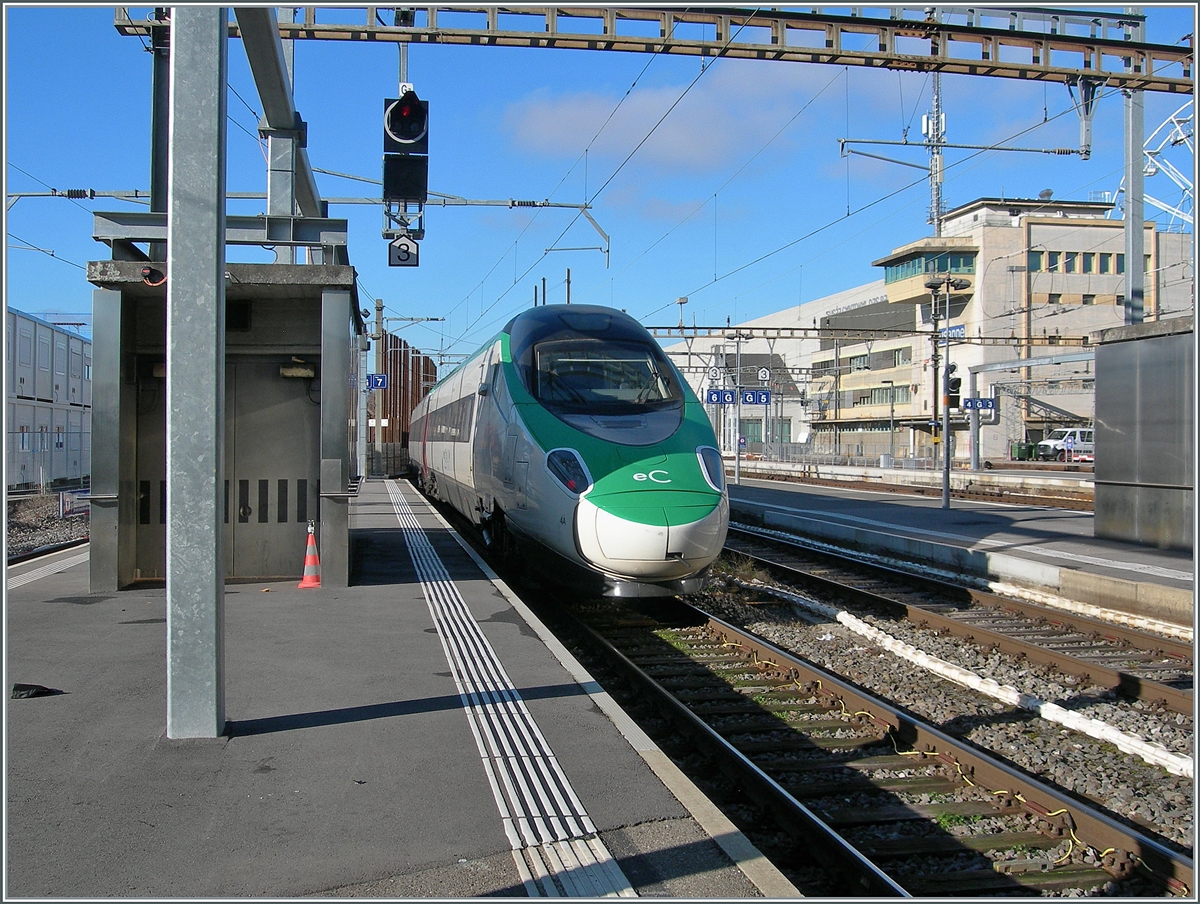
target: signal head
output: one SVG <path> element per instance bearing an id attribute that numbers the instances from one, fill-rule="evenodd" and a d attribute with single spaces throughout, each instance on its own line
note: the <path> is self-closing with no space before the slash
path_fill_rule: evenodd
<path id="1" fill-rule="evenodd" d="M 392 153 L 428 153 L 428 103 L 419 99 L 415 91 L 408 90 L 399 99 L 384 99 L 384 151 Z"/>

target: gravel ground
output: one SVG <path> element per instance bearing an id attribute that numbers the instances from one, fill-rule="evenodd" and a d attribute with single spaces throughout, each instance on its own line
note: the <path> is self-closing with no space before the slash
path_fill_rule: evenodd
<path id="1" fill-rule="evenodd" d="M 86 514 L 60 519 L 58 515 L 59 505 L 57 494 L 48 494 L 7 501 L 7 556 L 14 556 L 46 546 L 87 538 L 89 534 L 89 522 Z"/>
<path id="2" fill-rule="evenodd" d="M 1194 781 L 1176 776 L 1107 744 L 947 681 L 874 645 L 837 622 L 821 621 L 814 625 L 800 617 L 789 603 L 778 606 L 745 605 L 745 593 L 731 582 L 716 581 L 695 603 L 708 611 L 855 682 L 957 736 L 961 736 L 1058 785 L 1062 789 L 1092 799 L 1114 813 L 1190 850 L 1193 843 Z M 872 625 L 928 653 L 1027 693 L 1108 723 L 1122 731 L 1164 745 L 1173 752 L 1192 755 L 1195 742 L 1191 717 L 1149 710 L 1144 704 L 1124 701 L 1105 689 L 1075 685 L 1059 674 L 1051 678 L 1003 654 L 979 648 L 957 639 L 939 637 L 903 622 L 866 618 Z"/>

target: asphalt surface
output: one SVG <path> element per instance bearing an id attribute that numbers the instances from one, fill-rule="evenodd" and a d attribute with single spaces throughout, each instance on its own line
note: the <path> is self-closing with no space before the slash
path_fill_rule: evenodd
<path id="1" fill-rule="evenodd" d="M 9 569 L 6 682 L 42 685 L 55 694 L 6 701 L 7 853 L 5 897 L 100 898 L 358 896 L 527 896 L 441 641 L 380 482 L 368 481 L 351 519 L 355 584 L 345 590 L 298 590 L 295 583 L 228 584 L 225 599 L 225 737 L 183 741 L 166 739 L 166 602 L 162 589 L 90 594 L 85 562 L 16 587 L 13 578 L 46 564 L 40 560 Z M 535 628 L 409 490 L 424 529 L 618 864 L 640 894 L 686 897 L 747 897 L 761 894 L 691 814 L 693 787 L 669 790 L 650 765 L 656 753 L 637 750 L 581 685 Z"/>

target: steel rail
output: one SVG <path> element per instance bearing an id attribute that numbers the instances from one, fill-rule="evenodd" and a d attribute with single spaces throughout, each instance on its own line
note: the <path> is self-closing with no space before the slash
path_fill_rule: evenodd
<path id="1" fill-rule="evenodd" d="M 774 813 L 782 824 L 803 834 L 809 842 L 857 876 L 858 894 L 886 897 L 912 897 L 902 887 L 866 858 L 809 808 L 799 801 L 651 676 L 645 672 L 592 627 L 576 618 L 576 625 L 632 678 L 663 709 L 697 738 L 707 753 L 721 761 L 732 761 L 737 764 L 738 776 L 747 794 L 760 805 Z"/>
<path id="2" fill-rule="evenodd" d="M 686 603 L 679 606 L 691 614 L 686 623 L 704 630 L 723 646 L 738 649 L 748 662 L 770 674 L 766 681 L 796 686 L 801 692 L 813 694 L 833 709 L 854 713 L 860 725 L 872 724 L 894 742 L 896 749 L 920 753 L 922 762 L 944 766 L 961 781 L 981 789 L 993 800 L 997 815 L 1028 815 L 1052 838 L 1066 838 L 1101 852 L 1100 865 L 1111 877 L 1126 878 L 1141 866 L 1173 894 L 1188 895 L 1193 883 L 1193 860 L 1173 848 L 1062 792 L 878 698 L 818 666 Z M 735 782 L 753 799 L 774 813 L 782 825 L 800 832 L 805 844 L 836 860 L 838 875 L 852 877 L 865 895 L 912 896 L 899 882 L 845 840 L 819 815 L 799 801 L 675 695 L 594 628 L 573 617 L 577 625 L 669 718 L 678 723 L 724 769 L 736 770 Z"/>
<path id="3" fill-rule="evenodd" d="M 773 560 L 727 542 L 727 548 L 772 566 L 798 573 L 839 593 L 849 594 L 864 602 L 903 612 L 908 620 L 1036 663 L 1050 665 L 1064 674 L 1072 675 L 1112 689 L 1125 696 L 1145 702 L 1160 704 L 1175 713 L 1192 714 L 1194 707 L 1194 692 L 1130 674 L 1125 671 L 1090 662 L 979 626 L 964 623 L 952 617 L 883 593 L 858 587 L 785 563 Z M 972 604 L 993 609 L 1014 611 L 1026 617 L 1043 619 L 1059 628 L 1128 644 L 1140 651 L 1158 653 L 1191 665 L 1193 657 L 1192 645 L 1064 611 L 1016 601 L 991 593 L 822 550 L 820 555 L 851 563 L 857 568 L 907 582 L 927 585 L 940 593 L 952 594 Z M 785 539 L 763 536 L 745 526 L 731 525 L 730 532 L 752 536 L 759 540 L 789 545 Z M 799 547 L 811 555 L 812 549 Z"/>
<path id="4" fill-rule="evenodd" d="M 695 608 L 714 634 L 741 645 L 760 661 L 774 663 L 799 683 L 817 685 L 825 692 L 838 694 L 848 711 L 869 713 L 872 720 L 890 726 L 898 744 L 940 759 L 959 770 L 971 783 L 984 789 L 1001 801 L 1003 809 L 1021 808 L 1034 817 L 1048 821 L 1084 843 L 1104 852 L 1101 863 L 1115 875 L 1127 875 L 1140 863 L 1178 894 L 1187 894 L 1193 887 L 1194 868 L 1192 859 L 1016 769 L 852 685 L 842 679 L 766 641 Z"/>

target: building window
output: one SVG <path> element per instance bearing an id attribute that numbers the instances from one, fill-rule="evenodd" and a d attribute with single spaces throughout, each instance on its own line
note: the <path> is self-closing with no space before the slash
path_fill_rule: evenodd
<path id="1" fill-rule="evenodd" d="M 870 370 L 870 355 L 858 355 L 850 358 L 850 367 L 852 372 Z"/>
<path id="2" fill-rule="evenodd" d="M 1085 294 L 1082 297 L 1082 305 L 1094 305 L 1095 301 L 1095 295 Z"/>
<path id="3" fill-rule="evenodd" d="M 1082 272 L 1088 274 L 1096 272 L 1096 253 L 1092 252 L 1084 252 L 1082 255 Z"/>
<path id="4" fill-rule="evenodd" d="M 1044 252 L 1040 251 L 1030 251 L 1028 254 L 1027 267 L 1030 272 L 1042 272 L 1044 263 Z"/>
<path id="5" fill-rule="evenodd" d="M 1099 274 L 1111 274 L 1113 271 L 1113 253 L 1101 253 L 1099 256 Z"/>
<path id="6" fill-rule="evenodd" d="M 892 401 L 892 394 L 894 390 L 894 401 L 897 405 L 910 403 L 910 393 L 908 385 L 895 385 L 894 387 L 888 386 L 877 387 L 872 389 L 871 405 L 890 405 Z"/>
<path id="7" fill-rule="evenodd" d="M 1060 266 L 1061 253 L 1056 251 L 1049 251 L 1047 254 L 1047 270 L 1050 272 L 1059 272 Z"/>
<path id="8" fill-rule="evenodd" d="M 1075 252 L 1065 252 L 1063 260 L 1064 273 L 1077 273 L 1078 254 Z"/>
<path id="9" fill-rule="evenodd" d="M 762 419 L 742 419 L 740 423 L 741 434 L 745 437 L 747 443 L 762 443 Z"/>
<path id="10" fill-rule="evenodd" d="M 1116 274 L 1122 274 L 1125 272 L 1125 255 L 1119 252 L 1116 256 Z"/>
<path id="11" fill-rule="evenodd" d="M 1061 300 L 1062 298 L 1061 294 L 1050 293 L 1047 298 L 1048 304 L 1055 305 L 1061 304 Z"/>

